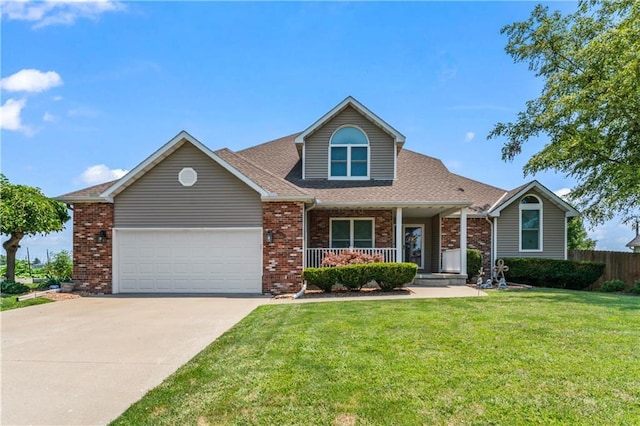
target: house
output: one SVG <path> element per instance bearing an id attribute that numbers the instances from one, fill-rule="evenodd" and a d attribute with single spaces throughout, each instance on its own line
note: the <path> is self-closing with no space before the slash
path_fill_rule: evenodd
<path id="1" fill-rule="evenodd" d="M 448 272 L 463 282 L 466 277 L 466 247 L 481 249 L 487 275 L 496 258 L 539 257 L 566 259 L 566 220 L 579 212 L 535 180 L 508 191 L 451 173 L 440 160 L 403 148 L 405 136 L 352 97 L 348 97 L 300 133 L 235 152 L 228 149 L 212 150 L 183 130 L 121 179 L 60 196 L 74 211 L 73 228 L 74 279 L 78 288 L 94 293 L 206 293 L 277 293 L 297 291 L 301 286 L 302 268 L 319 265 L 327 252 L 351 248 L 382 255 L 386 261 L 415 262 L 426 277 Z"/>

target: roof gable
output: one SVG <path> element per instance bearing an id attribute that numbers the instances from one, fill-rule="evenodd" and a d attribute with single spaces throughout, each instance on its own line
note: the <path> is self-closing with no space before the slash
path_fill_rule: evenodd
<path id="1" fill-rule="evenodd" d="M 262 196 L 269 196 L 269 192 L 248 178 L 188 133 L 183 130 L 127 174 L 104 191 L 99 197 L 112 202 L 114 197 L 136 181 L 148 171 L 174 152 L 185 143 L 190 143 L 201 151 L 210 158 L 258 193 Z"/>
<path id="2" fill-rule="evenodd" d="M 581 215 L 575 208 L 541 184 L 538 181 L 534 180 L 506 193 L 504 198 L 495 206 L 490 210 L 489 215 L 493 217 L 499 217 L 502 210 L 503 210 L 529 191 L 534 188 L 538 190 L 550 201 L 566 212 L 566 217 L 573 217 Z"/>
<path id="3" fill-rule="evenodd" d="M 403 145 L 405 141 L 405 136 L 398 131 L 375 114 L 354 98 L 349 96 L 341 102 L 306 129 L 295 138 L 295 143 L 300 144 L 304 143 L 305 138 L 317 130 L 347 107 L 350 106 L 393 137 L 395 142 L 398 144 Z"/>

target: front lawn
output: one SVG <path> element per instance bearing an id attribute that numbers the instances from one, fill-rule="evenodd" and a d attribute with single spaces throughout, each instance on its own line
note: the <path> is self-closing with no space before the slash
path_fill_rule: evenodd
<path id="1" fill-rule="evenodd" d="M 491 292 L 490 297 L 459 299 L 390 300 L 274 305 L 259 308 L 126 411 L 114 424 L 140 425 L 181 424 L 411 425 L 424 424 L 602 424 L 631 425 L 640 423 L 640 297 L 552 290 L 527 291 Z"/>
<path id="2" fill-rule="evenodd" d="M 43 297 L 26 300 L 19 302 L 17 300 L 17 295 L 2 294 L 0 298 L 0 311 L 20 308 L 28 306 L 37 305 L 52 302 L 53 300 L 42 298 Z"/>

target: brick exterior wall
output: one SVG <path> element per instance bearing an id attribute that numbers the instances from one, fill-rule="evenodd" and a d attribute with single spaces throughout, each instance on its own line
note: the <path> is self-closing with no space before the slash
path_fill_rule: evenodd
<path id="1" fill-rule="evenodd" d="M 389 248 L 395 246 L 393 235 L 393 214 L 392 210 L 378 210 L 356 209 L 352 210 L 344 209 L 323 210 L 319 209 L 309 211 L 308 235 L 309 234 L 308 248 L 330 248 L 330 218 L 338 218 L 343 217 L 354 218 L 361 217 L 374 218 L 375 248 Z"/>
<path id="2" fill-rule="evenodd" d="M 76 285 L 74 290 L 97 294 L 112 294 L 112 234 L 114 211 L 112 203 L 79 203 L 74 205 L 73 216 L 73 280 Z M 108 238 L 102 243 L 97 243 L 97 236 L 101 230 L 105 230 Z"/>
<path id="3" fill-rule="evenodd" d="M 467 218 L 467 248 L 479 249 L 482 253 L 483 261 L 483 269 L 486 277 L 490 277 L 491 265 L 491 228 L 489 223 L 483 218 Z M 459 218 L 442 218 L 441 235 L 442 250 L 459 248 L 460 234 L 460 222 Z"/>
<path id="4" fill-rule="evenodd" d="M 299 202 L 264 202 L 263 207 L 263 268 L 262 291 L 266 294 L 279 294 L 300 291 L 302 284 L 303 258 L 304 254 L 303 247 L 303 226 L 304 204 Z M 269 230 L 273 231 L 273 243 L 266 243 L 266 234 Z"/>

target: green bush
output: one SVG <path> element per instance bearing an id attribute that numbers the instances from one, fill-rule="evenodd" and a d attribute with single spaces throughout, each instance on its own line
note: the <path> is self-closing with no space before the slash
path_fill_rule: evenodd
<path id="1" fill-rule="evenodd" d="M 373 273 L 376 281 L 383 291 L 390 291 L 397 287 L 401 287 L 413 281 L 418 271 L 418 266 L 413 263 L 406 262 L 404 263 L 387 263 L 375 264 Z"/>
<path id="2" fill-rule="evenodd" d="M 310 285 L 315 285 L 326 292 L 330 292 L 333 285 L 340 283 L 351 289 L 359 289 L 372 280 L 376 281 L 383 291 L 390 291 L 396 288 L 412 282 L 416 275 L 418 268 L 416 264 L 410 263 L 369 263 L 365 264 L 357 264 L 331 267 L 307 268 L 303 271 L 302 277 Z"/>
<path id="3" fill-rule="evenodd" d="M 640 294 L 640 280 L 637 280 L 628 291 L 629 293 L 636 294 Z"/>
<path id="4" fill-rule="evenodd" d="M 1 293 L 6 294 L 20 294 L 25 293 L 30 291 L 29 287 L 23 284 L 10 281 L 3 281 L 0 285 L 0 289 Z"/>
<path id="5" fill-rule="evenodd" d="M 614 280 L 605 281 L 599 288 L 599 291 L 604 292 L 617 292 L 622 291 L 625 289 L 626 285 L 623 280 L 616 279 Z"/>
<path id="6" fill-rule="evenodd" d="M 338 276 L 337 269 L 332 267 L 323 267 L 319 268 L 307 268 L 303 271 L 302 278 L 307 281 L 308 285 L 314 285 L 326 292 L 330 292 L 333 285 L 337 284 Z"/>
<path id="7" fill-rule="evenodd" d="M 47 265 L 46 270 L 48 276 L 57 278 L 62 282 L 66 282 L 71 280 L 73 271 L 73 263 L 71 254 L 65 250 L 60 251 L 60 252 L 53 254 L 53 260 Z"/>
<path id="8" fill-rule="evenodd" d="M 546 287 L 579 290 L 585 289 L 592 284 L 603 274 L 605 267 L 605 263 L 537 258 L 505 258 L 504 260 L 509 269 L 505 274 L 508 281 L 542 287 Z"/>
<path id="9" fill-rule="evenodd" d="M 467 270 L 466 272 L 469 279 L 473 277 L 478 275 L 479 271 L 482 267 L 482 254 L 480 250 L 476 249 L 467 249 Z"/>
<path id="10" fill-rule="evenodd" d="M 375 269 L 370 266 L 370 263 L 365 263 L 361 264 L 357 264 L 335 267 L 338 277 L 337 281 L 342 284 L 351 289 L 359 289 L 366 284 L 374 279 L 374 273 Z"/>

